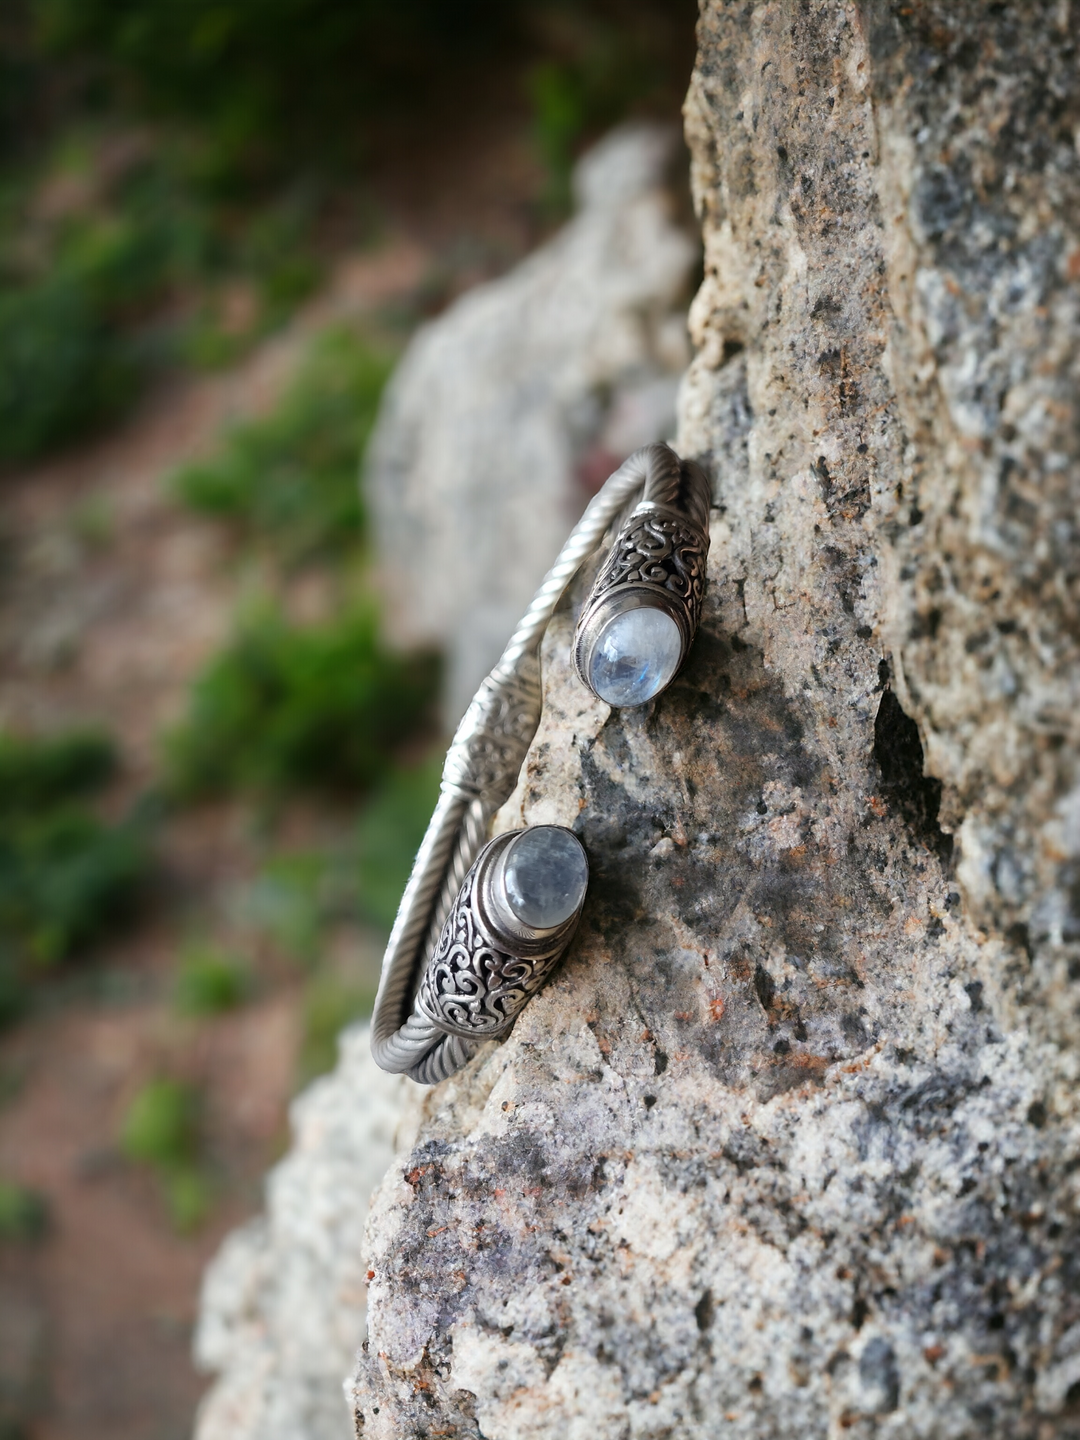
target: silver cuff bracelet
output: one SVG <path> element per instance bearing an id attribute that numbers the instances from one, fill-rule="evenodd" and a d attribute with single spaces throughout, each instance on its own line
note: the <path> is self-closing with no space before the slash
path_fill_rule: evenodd
<path id="1" fill-rule="evenodd" d="M 708 545 L 709 482 L 698 464 L 680 459 L 667 445 L 651 445 L 635 453 L 606 481 L 571 534 L 496 666 L 481 684 L 448 749 L 438 803 L 414 864 L 387 947 L 372 1020 L 372 1053 L 380 1068 L 429 1084 L 446 1078 L 466 1063 L 484 1040 L 504 1036 L 527 1001 L 545 982 L 572 938 L 584 899 L 589 867 L 579 841 L 563 827 L 537 827 L 488 840 L 490 821 L 512 792 L 542 714 L 538 648 L 565 587 L 639 490 L 644 497 L 621 529 L 582 612 L 574 647 L 575 667 L 592 692 L 614 705 L 644 704 L 668 685 L 685 658 L 700 616 Z"/>

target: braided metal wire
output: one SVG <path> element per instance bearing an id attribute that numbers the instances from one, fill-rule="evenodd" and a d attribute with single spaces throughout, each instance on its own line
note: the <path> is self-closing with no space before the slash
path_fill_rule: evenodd
<path id="1" fill-rule="evenodd" d="M 650 474 L 644 490 L 642 509 L 647 505 L 674 510 L 687 518 L 702 531 L 708 530 L 711 495 L 711 485 L 705 472 L 696 462 L 681 460 L 669 447 L 652 447 L 667 451 L 662 461 L 658 458 L 650 468 Z"/>
<path id="2" fill-rule="evenodd" d="M 387 947 L 372 1020 L 372 1054 L 382 1069 L 429 1084 L 448 1077 L 468 1061 L 480 1044 L 442 1032 L 413 1005 L 422 964 L 433 949 L 462 882 L 485 841 L 492 817 L 513 791 L 521 764 L 540 720 L 538 655 L 541 639 L 566 588 L 585 559 L 597 548 L 611 524 L 638 491 L 645 489 L 645 498 L 661 505 L 679 494 L 680 460 L 666 445 L 651 445 L 635 453 L 609 477 L 571 533 L 500 658 L 470 706 L 448 750 L 439 799 L 414 864 Z"/>

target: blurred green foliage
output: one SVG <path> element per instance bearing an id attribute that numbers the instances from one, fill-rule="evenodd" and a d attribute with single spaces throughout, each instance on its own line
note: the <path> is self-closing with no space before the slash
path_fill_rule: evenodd
<path id="1" fill-rule="evenodd" d="M 23 815 L 0 835 L 0 934 L 33 960 L 48 963 L 68 957 L 76 947 L 92 942 L 130 909 L 133 893 L 145 867 L 143 839 L 134 825 L 107 825 L 85 811 L 69 808 L 40 815 Z"/>
<path id="2" fill-rule="evenodd" d="M 395 751 L 429 724 L 439 675 L 436 657 L 426 654 L 400 655 L 385 648 L 379 639 L 376 612 L 370 606 L 352 609 L 325 626 L 295 628 L 271 610 L 247 618 L 233 642 L 210 665 L 193 687 L 187 719 L 166 740 L 166 764 L 174 791 L 182 797 L 233 790 L 275 795 L 297 786 L 352 791 L 366 789 L 388 769 Z"/>
<path id="3" fill-rule="evenodd" d="M 252 978 L 247 965 L 240 959 L 212 945 L 200 945 L 188 949 L 182 956 L 175 983 L 175 1002 L 181 1013 L 195 1017 L 224 1013 L 241 1005 L 251 992 Z"/>
<path id="4" fill-rule="evenodd" d="M 547 177 L 541 205 L 550 218 L 563 218 L 572 208 L 571 179 L 573 165 L 584 145 L 625 118 L 663 108 L 674 68 L 670 52 L 671 33 L 682 13 L 687 36 L 692 36 L 696 7 L 672 0 L 665 24 L 658 26 L 651 7 L 631 5 L 627 13 L 613 15 L 595 3 L 563 12 L 552 54 L 534 63 L 528 74 L 527 86 L 532 112 L 532 137 Z"/>
<path id="5" fill-rule="evenodd" d="M 577 77 L 568 65 L 548 60 L 537 65 L 529 77 L 529 92 L 532 105 L 534 141 L 548 177 L 544 203 L 549 213 L 562 216 L 572 209 L 571 174 L 576 150 L 587 123 L 587 110 Z"/>
<path id="6" fill-rule="evenodd" d="M 198 1097 L 193 1088 L 170 1078 L 158 1077 L 146 1083 L 132 1098 L 123 1119 L 121 1131 L 121 1148 L 129 1159 L 160 1167 L 170 1167 L 190 1163 L 198 1149 Z"/>
<path id="7" fill-rule="evenodd" d="M 83 802 L 108 781 L 115 767 L 115 752 L 106 738 L 85 732 L 35 741 L 0 734 L 0 1019 L 11 1019 L 25 1004 L 30 983 L 42 969 L 93 943 L 130 915 L 149 862 L 146 822 L 136 817 L 114 825 L 100 820 Z"/>
<path id="8" fill-rule="evenodd" d="M 369 799 L 358 820 L 355 837 L 355 879 L 362 918 L 389 934 L 416 854 L 438 798 L 444 751 L 440 746 L 418 765 L 391 771 L 385 782 Z"/>
<path id="9" fill-rule="evenodd" d="M 0 732 L 0 816 L 6 817 L 37 813 L 97 790 L 114 776 L 117 763 L 116 749 L 106 735 L 94 731 L 77 731 L 50 737 L 27 739 Z"/>
<path id="10" fill-rule="evenodd" d="M 242 922 L 291 958 L 308 967 L 316 967 L 328 929 L 340 922 L 358 924 L 388 934 L 438 795 L 444 752 L 440 745 L 417 764 L 394 768 L 364 801 L 355 828 L 338 843 L 319 850 L 277 854 L 268 860 L 241 900 L 238 913 Z"/>
<path id="11" fill-rule="evenodd" d="M 187 1234 L 198 1228 L 210 1211 L 214 1197 L 214 1187 L 206 1170 L 197 1165 L 190 1165 L 160 1172 L 159 1178 L 173 1226 L 180 1234 Z"/>
<path id="12" fill-rule="evenodd" d="M 332 933 L 341 923 L 389 927 L 433 802 L 441 756 L 414 771 L 394 758 L 430 725 L 438 668 L 432 656 L 401 657 L 381 646 L 374 609 L 351 603 L 332 624 L 296 629 L 270 610 L 251 615 L 194 687 L 187 721 L 165 742 L 172 787 L 182 798 L 217 789 L 280 797 L 299 786 L 359 792 L 374 787 L 376 815 L 353 836 L 322 849 L 272 856 L 242 899 L 237 916 L 243 925 L 306 968 L 298 1078 L 303 1083 L 333 1066 L 339 1029 L 371 1011 L 374 987 L 340 975 L 326 958 Z M 274 413 L 227 436 L 218 455 L 173 477 L 174 489 L 188 504 L 237 528 L 254 549 L 288 565 L 320 557 L 341 580 L 363 548 L 363 517 L 357 470 L 390 366 L 384 350 L 341 328 L 322 336 Z M 198 967 L 182 966 L 178 987 L 216 990 L 219 968 L 200 959 Z"/>
<path id="13" fill-rule="evenodd" d="M 303 1002 L 303 1026 L 297 1080 L 302 1085 L 334 1068 L 337 1057 L 337 1038 L 345 1026 L 370 1014 L 374 1001 L 374 992 L 360 985 L 353 984 L 332 973 L 323 973 L 310 978 L 305 988 Z"/>
<path id="14" fill-rule="evenodd" d="M 449 94 L 463 69 L 506 43 L 525 4 L 516 0 L 348 0 L 156 0 L 30 0 L 36 44 L 47 53 L 75 57 L 91 67 L 98 96 L 149 114 L 194 120 L 208 137 L 206 164 L 222 183 L 234 183 L 237 173 L 278 170 L 317 153 L 320 162 L 354 158 L 363 138 L 361 124 L 382 109 L 413 105 L 436 86 Z"/>
<path id="15" fill-rule="evenodd" d="M 83 83 L 99 104 L 196 125 L 204 136 L 204 165 L 220 183 L 235 185 L 239 176 L 293 169 L 298 164 L 356 162 L 371 141 L 370 122 L 424 108 L 433 114 L 460 99 L 463 84 L 490 82 L 495 69 L 518 66 L 528 57 L 569 67 L 567 72 L 584 125 L 607 124 L 655 99 L 657 90 L 684 86 L 690 70 L 696 7 L 692 0 L 457 0 L 453 6 L 442 0 L 311 0 L 140 0 L 23 0 L 30 44 L 23 47 L 29 61 L 77 60 L 90 81 Z M 15 83 L 26 87 L 30 72 L 25 66 Z"/>
<path id="16" fill-rule="evenodd" d="M 374 423 L 381 394 L 390 370 L 390 358 L 347 329 L 335 329 L 321 336 L 289 392 L 269 417 L 242 425 L 227 435 L 218 454 L 183 468 L 172 479 L 175 490 L 192 509 L 234 523 L 247 537 L 268 541 L 290 562 L 354 544 L 362 537 L 363 519 L 358 476 L 359 460 Z"/>
<path id="17" fill-rule="evenodd" d="M 71 439 L 119 413 L 134 388 L 135 372 L 132 356 L 123 341 L 112 332 L 90 286 L 62 272 L 34 284 L 0 290 L 0 461 L 29 460 L 50 447 Z"/>
<path id="18" fill-rule="evenodd" d="M 122 1121 L 120 1136 L 121 1150 L 130 1161 L 147 1165 L 157 1177 L 175 1228 L 183 1234 L 196 1228 L 206 1214 L 212 1198 L 212 1191 L 202 1158 L 201 1131 L 201 1096 L 193 1086 L 167 1077 L 158 1077 L 146 1083 L 132 1098 Z"/>
<path id="19" fill-rule="evenodd" d="M 503 72 L 527 92 L 535 144 L 549 179 L 540 207 L 551 218 L 568 209 L 571 163 L 585 141 L 628 114 L 674 112 L 691 65 L 695 0 L 435 0 L 51 0 L 8 0 L 0 10 L 0 208 L 0 464 L 22 463 L 113 420 L 138 396 L 147 379 L 165 364 L 224 364 L 283 318 L 318 283 L 325 254 L 356 227 L 356 194 L 369 157 L 416 131 L 416 117 L 437 137 L 501 85 Z"/>
<path id="20" fill-rule="evenodd" d="M 333 856 L 315 851 L 279 854 L 270 858 L 247 890 L 240 907 L 243 920 L 295 963 L 311 968 L 317 964 L 325 927 L 335 916 L 350 914 L 351 896 L 342 897 Z"/>
<path id="21" fill-rule="evenodd" d="M 48 1226 L 48 1208 L 44 1197 L 38 1192 L 8 1180 L 0 1179 L 0 1242 L 26 1243 L 41 1239 Z"/>
<path id="22" fill-rule="evenodd" d="M 69 137 L 10 186 L 6 204 L 0 205 L 0 462 L 27 461 L 116 417 L 138 396 L 147 377 L 164 364 L 186 359 L 200 363 L 225 361 L 280 320 L 316 283 L 319 272 L 310 243 L 312 205 L 299 194 L 267 199 L 244 223 L 200 190 L 190 173 L 191 158 L 181 145 L 102 130 Z"/>

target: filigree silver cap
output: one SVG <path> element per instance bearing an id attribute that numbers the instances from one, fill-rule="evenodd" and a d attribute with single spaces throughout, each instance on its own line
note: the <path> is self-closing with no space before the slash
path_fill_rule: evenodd
<path id="1" fill-rule="evenodd" d="M 501 1035 L 551 973 L 576 930 L 588 883 L 588 863 L 583 847 L 570 830 L 555 826 L 541 826 L 498 836 L 485 847 L 465 879 L 421 980 L 416 1003 L 419 1010 L 443 1033 L 477 1041 Z"/>
<path id="2" fill-rule="evenodd" d="M 620 530 L 580 615 L 574 642 L 574 664 L 580 678 L 594 694 L 616 708 L 645 704 L 667 688 L 687 656 L 701 615 L 709 544 L 708 525 L 711 491 L 706 473 L 693 461 L 681 460 L 667 445 L 653 445 L 644 452 L 647 473 L 644 496 Z"/>

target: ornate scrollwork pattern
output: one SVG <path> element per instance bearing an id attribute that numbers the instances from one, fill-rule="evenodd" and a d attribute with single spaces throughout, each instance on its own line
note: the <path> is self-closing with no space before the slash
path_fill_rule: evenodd
<path id="1" fill-rule="evenodd" d="M 528 657 L 518 673 L 504 676 L 496 672 L 485 680 L 466 713 L 448 752 L 443 773 L 443 782 L 464 794 L 491 800 L 500 805 L 512 791 L 526 753 L 538 726 L 541 709 L 539 666 L 535 657 Z"/>
<path id="2" fill-rule="evenodd" d="M 648 585 L 662 589 L 680 601 L 687 611 L 688 633 L 692 634 L 700 618 L 704 594 L 708 545 L 706 536 L 679 516 L 658 510 L 652 510 L 633 515 L 617 539 L 594 585 L 590 608 L 617 587 L 625 585 Z"/>
<path id="3" fill-rule="evenodd" d="M 514 956 L 497 947 L 478 920 L 475 889 L 478 870 L 474 867 L 467 877 L 423 975 L 417 998 L 418 1008 L 444 1032 L 474 1039 L 491 1038 L 508 1028 L 530 997 L 543 985 L 566 943 L 565 935 L 549 953 L 528 958 Z"/>

